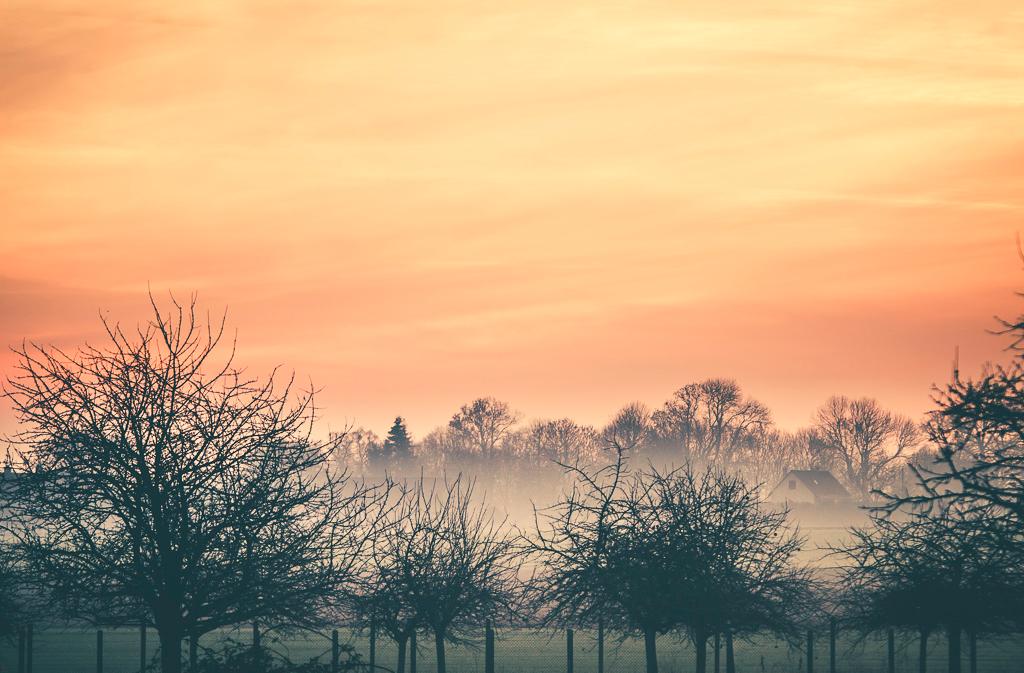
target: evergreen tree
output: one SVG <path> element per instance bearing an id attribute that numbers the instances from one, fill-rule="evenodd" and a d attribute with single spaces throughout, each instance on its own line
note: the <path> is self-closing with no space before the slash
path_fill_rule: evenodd
<path id="1" fill-rule="evenodd" d="M 388 433 L 383 445 L 382 457 L 389 461 L 402 461 L 408 459 L 411 455 L 411 446 L 412 442 L 403 418 L 399 416 L 395 420 Z"/>

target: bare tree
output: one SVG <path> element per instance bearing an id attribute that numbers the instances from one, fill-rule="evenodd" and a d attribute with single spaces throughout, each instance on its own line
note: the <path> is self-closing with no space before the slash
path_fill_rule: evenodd
<path id="1" fill-rule="evenodd" d="M 4 391 L 19 417 L 22 458 L 35 469 L 20 482 L 16 500 L 23 525 L 17 532 L 20 550 L 29 566 L 53 591 L 53 600 L 71 616 L 117 623 L 146 619 L 160 634 L 162 671 L 176 673 L 181 669 L 180 644 L 188 636 L 193 660 L 197 637 L 218 627 L 256 620 L 308 622 L 354 572 L 381 493 L 350 484 L 344 473 L 335 471 L 328 448 L 310 440 L 314 410 L 311 394 L 296 393 L 292 382 L 258 381 L 233 365 L 233 348 L 217 363 L 225 323 L 199 320 L 195 300 L 163 312 L 151 298 L 153 319 L 132 331 L 104 321 L 108 341 L 105 347 L 86 346 L 72 353 L 39 345 L 18 349 L 20 362 Z"/>
<path id="2" fill-rule="evenodd" d="M 517 435 L 514 430 L 520 416 L 505 403 L 492 397 L 483 397 L 462 406 L 446 426 L 436 429 L 427 435 L 415 453 L 421 465 L 435 475 L 446 473 L 466 473 L 481 484 L 493 501 L 507 510 L 511 507 L 519 477 L 516 452 Z"/>
<path id="3" fill-rule="evenodd" d="M 669 401 L 652 415 L 652 419 L 659 449 L 677 464 L 683 461 L 705 465 L 712 463 L 727 466 L 733 463 L 771 427 L 771 414 L 763 404 L 746 396 L 735 381 L 727 379 L 709 379 L 702 382 L 689 384 L 677 390 Z"/>
<path id="4" fill-rule="evenodd" d="M 377 537 L 373 550 L 373 586 L 377 588 L 364 604 L 362 614 L 383 617 L 383 624 L 399 643 L 401 652 L 405 641 L 418 628 L 430 629 L 434 637 L 438 673 L 446 671 L 446 642 L 460 642 L 487 620 L 516 614 L 520 595 L 519 573 L 522 562 L 517 533 L 474 497 L 474 485 L 460 476 L 448 484 L 422 478 L 407 489 L 389 519 L 388 535 Z"/>
<path id="5" fill-rule="evenodd" d="M 519 452 L 527 462 L 548 469 L 553 467 L 553 463 L 591 463 L 598 457 L 600 440 L 598 434 L 592 427 L 580 425 L 568 418 L 554 420 L 536 421 L 520 432 L 518 444 Z"/>
<path id="6" fill-rule="evenodd" d="M 341 432 L 331 434 L 330 440 L 332 453 L 339 467 L 354 472 L 365 472 L 371 461 L 371 457 L 381 444 L 380 438 L 371 430 L 360 427 L 351 427 Z"/>
<path id="7" fill-rule="evenodd" d="M 665 472 L 651 471 L 630 472 L 621 454 L 615 464 L 596 471 L 567 467 L 578 479 L 557 505 L 538 512 L 531 544 L 539 571 L 533 583 L 533 593 L 547 624 L 596 623 L 600 618 L 625 633 L 643 635 L 647 672 L 657 673 L 657 636 L 685 628 L 697 645 L 697 672 L 706 671 L 706 646 L 709 635 L 769 629 L 791 633 L 794 614 L 807 605 L 810 587 L 807 571 L 793 562 L 802 540 L 786 529 L 786 513 L 762 510 L 756 487 L 748 487 L 742 480 L 711 469 L 696 476 L 686 467 Z"/>
<path id="8" fill-rule="evenodd" d="M 416 462 L 431 474 L 440 474 L 448 467 L 451 457 L 459 455 L 461 448 L 458 437 L 446 425 L 434 429 L 425 436 L 419 444 L 413 446 L 413 455 Z"/>
<path id="9" fill-rule="evenodd" d="M 840 478 L 863 499 L 868 499 L 874 491 L 887 487 L 904 455 L 912 451 L 921 442 L 921 434 L 917 425 L 910 419 L 882 409 L 876 400 L 868 398 L 852 399 L 842 396 L 833 396 L 818 410 L 815 417 L 814 431 L 834 455 L 834 460 L 840 471 Z"/>
<path id="10" fill-rule="evenodd" d="M 927 645 L 930 635 L 940 629 L 945 630 L 949 647 L 948 671 L 959 672 L 961 664 L 961 633 L 966 630 L 973 644 L 978 634 L 1008 631 L 1019 626 L 1022 594 L 1021 554 L 1017 544 L 1008 543 L 990 524 L 989 514 L 982 512 L 964 512 L 955 507 L 928 514 L 917 512 L 901 518 L 874 516 L 870 526 L 852 530 L 852 543 L 831 549 L 839 561 L 838 585 L 844 615 L 852 624 L 868 631 L 888 627 L 912 629 L 919 635 L 919 671 L 926 673 Z M 976 649 L 971 647 L 971 657 L 976 657 Z"/>
<path id="11" fill-rule="evenodd" d="M 391 534 L 404 528 L 408 509 L 395 507 L 392 514 L 401 513 L 393 517 L 383 533 L 376 536 L 370 551 L 370 560 L 358 583 L 353 585 L 343 602 L 354 625 L 364 628 L 379 629 L 395 640 L 398 650 L 396 673 L 404 673 L 408 649 L 415 634 L 423 626 L 415 610 L 414 599 L 422 579 L 415 564 L 415 558 L 410 549 L 408 536 Z M 398 498 L 406 496 L 403 490 Z"/>
<path id="12" fill-rule="evenodd" d="M 645 405 L 639 402 L 633 402 L 622 408 L 602 431 L 601 436 L 606 445 L 620 453 L 625 452 L 633 454 L 643 449 L 649 441 L 652 429 L 650 412 Z"/>
<path id="13" fill-rule="evenodd" d="M 890 497 L 890 508 L 906 505 L 944 507 L 953 502 L 968 508 L 986 509 L 1006 524 L 1008 532 L 1024 533 L 1024 367 L 1019 361 L 1009 365 L 990 368 L 977 379 L 954 383 L 936 393 L 937 408 L 930 413 L 925 427 L 929 440 L 936 450 L 932 460 L 912 463 L 910 467 L 916 478 L 918 491 L 904 498 Z"/>
<path id="14" fill-rule="evenodd" d="M 519 419 L 519 414 L 513 411 L 508 404 L 492 397 L 484 397 L 462 406 L 449 422 L 448 427 L 463 451 L 468 455 L 479 456 L 485 459 L 493 457 L 506 439 Z"/>

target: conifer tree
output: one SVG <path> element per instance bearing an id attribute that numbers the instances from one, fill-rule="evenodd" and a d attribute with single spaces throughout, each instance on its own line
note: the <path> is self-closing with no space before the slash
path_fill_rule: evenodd
<path id="1" fill-rule="evenodd" d="M 400 461 L 409 458 L 411 454 L 411 440 L 403 417 L 398 416 L 391 427 L 384 442 L 382 455 L 385 459 L 391 461 Z"/>

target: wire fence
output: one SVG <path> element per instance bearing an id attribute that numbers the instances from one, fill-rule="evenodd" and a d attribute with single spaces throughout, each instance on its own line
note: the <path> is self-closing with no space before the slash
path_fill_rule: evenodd
<path id="1" fill-rule="evenodd" d="M 138 673 L 144 656 L 149 671 L 158 670 L 158 639 L 151 629 L 143 640 L 140 628 L 104 629 L 101 636 L 95 630 L 47 627 L 35 626 L 29 642 L 5 641 L 0 649 L 0 673 Z M 597 630 L 581 629 L 569 632 L 521 628 L 498 628 L 494 630 L 493 673 L 643 673 L 645 667 L 643 640 L 606 635 L 600 666 Z M 282 659 L 297 664 L 317 662 L 330 668 L 334 651 L 354 651 L 361 660 L 361 673 L 395 673 L 399 650 L 391 639 L 341 627 L 321 632 L 283 633 L 263 632 L 259 644 Z M 839 632 L 835 640 L 835 673 L 907 673 L 919 671 L 919 642 L 916 634 L 894 633 L 891 660 L 887 633 L 864 636 Z M 734 640 L 734 653 L 737 673 L 808 673 L 807 641 L 795 645 L 767 635 Z M 980 638 L 977 645 L 977 673 L 1024 673 L 1024 637 Z M 686 637 L 667 635 L 657 639 L 659 673 L 688 673 L 695 670 L 695 648 Z M 486 673 L 486 641 L 482 630 L 479 638 L 464 644 L 447 646 L 448 673 Z M 405 673 L 436 673 L 433 639 L 420 633 L 415 657 L 407 656 Z M 253 637 L 248 629 L 223 629 L 203 636 L 198 643 L 201 654 Z M 809 673 L 830 673 L 832 651 L 828 632 L 814 635 Z M 929 638 L 927 672 L 947 673 L 947 642 L 942 635 Z M 713 638 L 708 643 L 707 671 L 725 672 L 725 640 L 721 639 L 717 658 Z M 965 637 L 963 651 L 963 671 L 969 671 Z M 337 631 L 337 645 L 332 644 L 332 631 Z"/>

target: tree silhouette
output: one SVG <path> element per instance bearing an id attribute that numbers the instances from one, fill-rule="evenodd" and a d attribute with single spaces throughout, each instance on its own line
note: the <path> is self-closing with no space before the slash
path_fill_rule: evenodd
<path id="1" fill-rule="evenodd" d="M 530 543 L 539 569 L 531 590 L 547 624 L 594 624 L 600 619 L 624 633 L 643 636 L 647 672 L 657 673 L 657 636 L 684 628 L 697 646 L 697 672 L 706 671 L 706 639 L 717 632 L 740 633 L 766 629 L 788 634 L 795 632 L 796 616 L 808 606 L 811 587 L 808 572 L 795 564 L 794 557 L 801 547 L 801 539 L 786 529 L 786 513 L 762 510 L 757 488 L 747 486 L 742 480 L 710 468 L 697 475 L 687 467 L 666 471 L 630 471 L 621 453 L 616 463 L 596 471 L 566 466 L 577 479 L 558 504 L 538 512 Z"/>
<path id="2" fill-rule="evenodd" d="M 400 462 L 406 460 L 410 457 L 412 442 L 403 417 L 397 417 L 389 430 L 388 434 L 384 441 L 382 453 L 387 460 Z"/>
<path id="3" fill-rule="evenodd" d="M 762 403 L 745 396 L 736 381 L 725 379 L 709 379 L 698 383 L 689 384 L 676 391 L 671 399 L 652 415 L 656 443 L 661 453 L 677 464 L 683 461 L 701 465 L 714 464 L 726 466 L 738 461 L 743 453 L 759 441 L 760 437 L 768 431 L 772 423 L 769 411 Z"/>
<path id="4" fill-rule="evenodd" d="M 959 672 L 961 664 L 961 632 L 966 631 L 973 641 L 978 634 L 1008 631 L 1017 626 L 1021 612 L 1021 554 L 1017 545 L 1007 544 L 992 526 L 987 513 L 946 508 L 939 512 L 915 513 L 899 519 L 876 514 L 869 526 L 852 530 L 853 540 L 849 544 L 833 548 L 832 553 L 840 560 L 838 586 L 842 587 L 840 604 L 846 619 L 866 631 L 889 627 L 915 630 L 919 636 L 921 673 L 925 672 L 927 640 L 939 628 L 946 632 L 949 645 L 948 671 Z"/>
<path id="5" fill-rule="evenodd" d="M 52 589 L 52 600 L 69 615 L 117 624 L 145 619 L 159 631 L 162 671 L 180 672 L 180 644 L 185 636 L 193 641 L 215 628 L 256 620 L 308 623 L 355 572 L 369 529 L 373 526 L 382 492 L 354 485 L 334 467 L 328 448 L 310 440 L 314 409 L 311 395 L 294 392 L 293 382 L 259 381 L 233 365 L 233 349 L 217 364 L 224 323 L 203 322 L 197 317 L 195 300 L 161 311 L 151 297 L 152 320 L 130 331 L 104 321 L 108 343 L 103 347 L 86 346 L 73 353 L 41 346 L 21 347 L 17 372 L 7 383 L 6 394 L 19 417 L 22 458 L 34 468 L 18 485 L 16 514 L 21 518 L 16 541 L 29 569 Z"/>
<path id="6" fill-rule="evenodd" d="M 446 671 L 446 642 L 460 643 L 487 620 L 517 614 L 520 595 L 519 573 L 523 558 L 514 531 L 474 497 L 474 484 L 460 476 L 448 483 L 422 478 L 404 488 L 399 502 L 388 517 L 386 534 L 377 536 L 373 545 L 369 590 L 355 599 L 356 610 L 364 622 L 374 618 L 399 643 L 400 667 L 404 664 L 405 643 L 417 629 L 427 629 L 433 634 L 438 673 Z"/>
<path id="7" fill-rule="evenodd" d="M 615 416 L 602 431 L 602 439 L 607 446 L 621 454 L 633 455 L 647 448 L 651 438 L 652 428 L 651 415 L 647 407 L 639 402 L 633 402 L 620 409 Z"/>
<path id="8" fill-rule="evenodd" d="M 833 396 L 815 413 L 815 433 L 834 455 L 834 462 L 839 468 L 839 478 L 863 500 L 867 500 L 873 492 L 889 484 L 902 457 L 916 447 L 921 439 L 918 427 L 908 418 L 891 413 L 881 408 L 877 401 L 869 398 L 851 399 L 844 396 Z"/>

